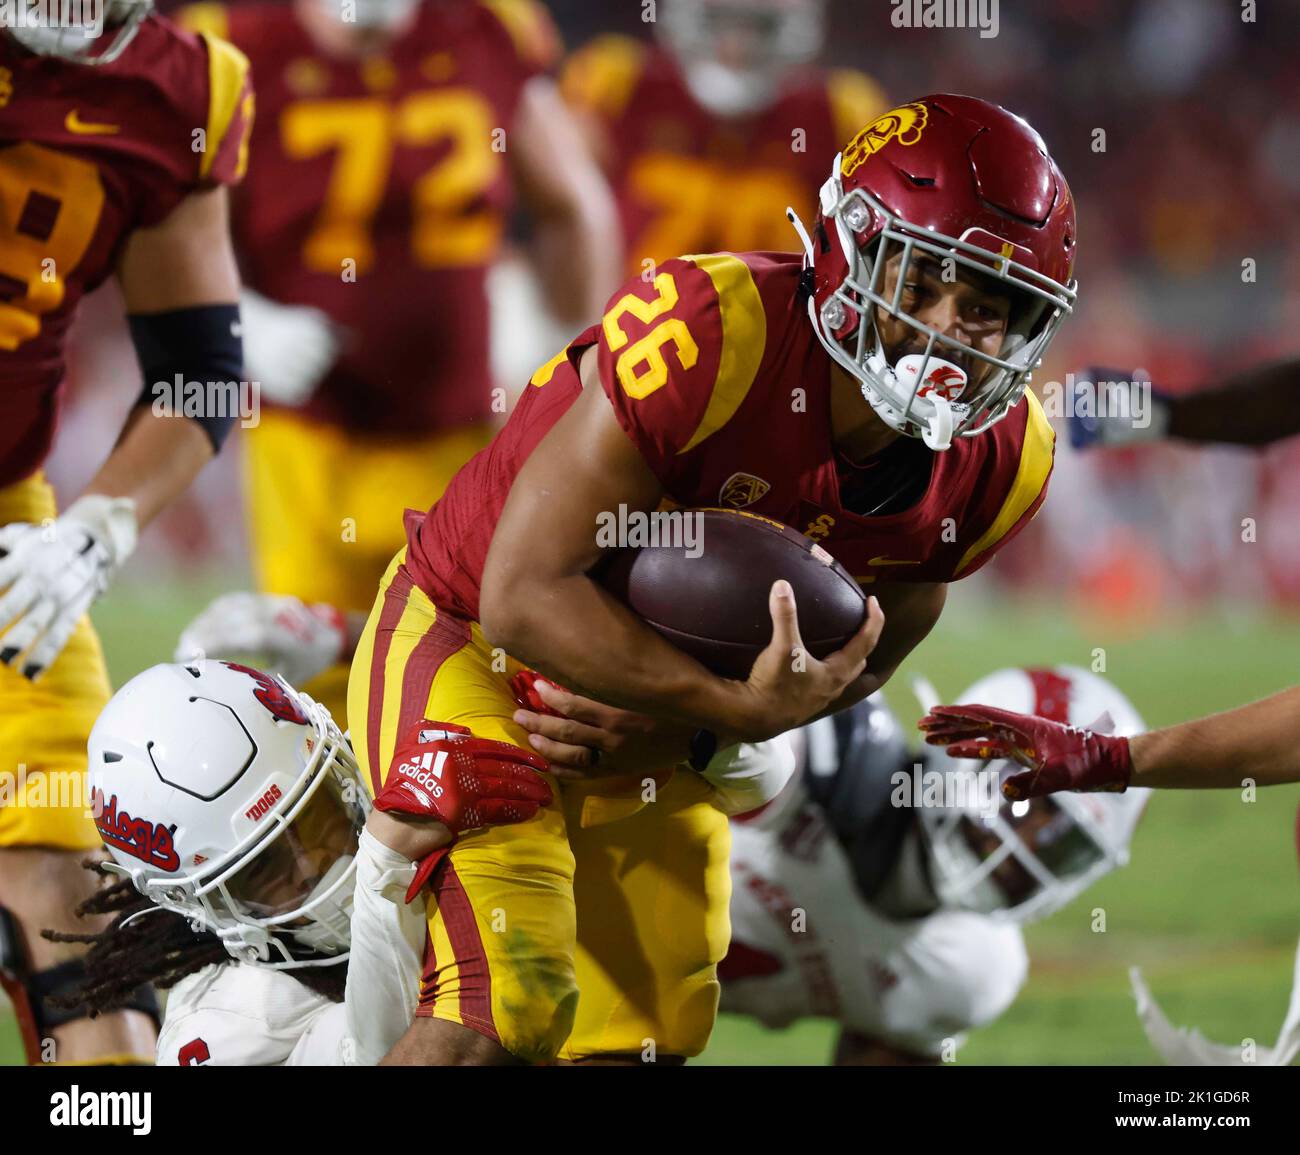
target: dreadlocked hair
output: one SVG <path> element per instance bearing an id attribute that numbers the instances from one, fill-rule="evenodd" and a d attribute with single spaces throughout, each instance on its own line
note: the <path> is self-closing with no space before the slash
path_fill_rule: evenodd
<path id="1" fill-rule="evenodd" d="M 69 933 L 43 929 L 42 936 L 52 942 L 85 944 L 88 948 L 84 958 L 85 980 L 80 989 L 68 995 L 50 999 L 56 1005 L 67 1010 L 85 1008 L 90 1019 L 125 1007 L 142 984 L 166 989 L 207 966 L 233 963 L 220 938 L 206 929 L 196 928 L 187 917 L 157 906 L 136 890 L 128 878 L 100 885 L 93 894 L 76 907 L 77 917 L 116 916 L 101 932 Z M 343 1002 L 347 971 L 347 962 L 333 966 L 296 968 L 285 972 L 309 989 L 335 1002 Z M 104 880 L 110 875 L 99 861 L 87 859 L 82 864 Z"/>

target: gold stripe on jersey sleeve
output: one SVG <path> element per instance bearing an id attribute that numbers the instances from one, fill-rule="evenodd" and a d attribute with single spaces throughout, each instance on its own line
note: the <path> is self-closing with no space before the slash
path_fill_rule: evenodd
<path id="1" fill-rule="evenodd" d="M 628 37 L 610 34 L 600 36 L 575 52 L 565 64 L 560 77 L 560 91 L 568 103 L 614 120 L 622 114 L 635 88 L 642 71 L 644 52 L 642 45 Z"/>
<path id="2" fill-rule="evenodd" d="M 206 33 L 224 39 L 228 39 L 228 14 L 225 4 L 204 0 L 187 5 L 172 13 L 172 18 L 178 25 L 196 34 Z"/>
<path id="3" fill-rule="evenodd" d="M 721 353 L 718 371 L 705 413 L 691 437 L 678 453 L 687 453 L 720 429 L 734 416 L 753 385 L 764 352 L 766 339 L 766 319 L 761 297 L 750 270 L 743 260 L 727 252 L 682 257 L 709 275 L 718 298 L 721 320 Z"/>
<path id="4" fill-rule="evenodd" d="M 208 48 L 210 92 L 204 154 L 200 167 L 200 177 L 207 178 L 219 153 L 226 134 L 240 104 L 250 66 L 247 57 L 231 43 L 208 32 L 200 32 Z M 241 175 L 246 159 L 246 139 L 241 149 L 239 168 Z"/>
<path id="5" fill-rule="evenodd" d="M 862 72 L 846 69 L 836 69 L 829 74 L 827 88 L 836 139 L 841 145 L 847 142 L 891 106 L 883 89 L 870 77 Z"/>
<path id="6" fill-rule="evenodd" d="M 566 361 L 568 354 L 568 345 L 551 359 L 536 370 L 529 382 L 530 386 L 541 387 L 549 383 L 556 370 Z"/>
<path id="7" fill-rule="evenodd" d="M 555 65 L 563 50 L 559 32 L 547 10 L 536 0 L 484 0 L 485 5 L 506 29 L 520 58 L 539 68 L 550 69 Z"/>
<path id="8" fill-rule="evenodd" d="M 1048 420 L 1037 397 L 1030 391 L 1026 391 L 1024 399 L 1028 407 L 1024 437 L 1018 469 L 1007 497 L 993 524 L 963 555 L 955 571 L 959 575 L 985 551 L 994 545 L 1013 528 L 1041 493 L 1051 470 L 1053 459 L 1055 432 Z"/>

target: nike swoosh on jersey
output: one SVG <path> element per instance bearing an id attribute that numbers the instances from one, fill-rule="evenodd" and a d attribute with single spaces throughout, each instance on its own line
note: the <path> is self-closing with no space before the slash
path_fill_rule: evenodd
<path id="1" fill-rule="evenodd" d="M 869 559 L 868 564 L 872 566 L 905 565 L 917 565 L 922 564 L 920 560 L 909 560 L 891 559 L 883 555 Z"/>
<path id="2" fill-rule="evenodd" d="M 82 135 L 109 135 L 118 133 L 120 129 L 119 125 L 103 123 L 83 122 L 79 117 L 78 110 L 74 108 L 67 115 L 65 119 L 65 127 L 69 132 Z"/>

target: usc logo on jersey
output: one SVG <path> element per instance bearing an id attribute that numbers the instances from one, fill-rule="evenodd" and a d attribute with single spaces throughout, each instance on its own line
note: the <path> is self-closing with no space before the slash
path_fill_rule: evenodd
<path id="1" fill-rule="evenodd" d="M 916 103 L 898 107 L 882 115 L 858 133 L 844 150 L 841 168 L 842 175 L 848 177 L 867 159 L 893 140 L 904 146 L 911 146 L 918 142 L 927 123 L 928 111 L 924 105 Z"/>
<path id="2" fill-rule="evenodd" d="M 805 536 L 815 541 L 825 538 L 830 532 L 835 523 L 835 519 L 830 514 L 822 513 L 807 526 L 804 532 Z"/>

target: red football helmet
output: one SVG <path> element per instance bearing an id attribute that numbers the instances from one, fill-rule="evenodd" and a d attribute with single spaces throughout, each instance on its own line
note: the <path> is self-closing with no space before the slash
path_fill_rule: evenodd
<path id="1" fill-rule="evenodd" d="M 836 158 L 830 177 L 820 191 L 820 210 L 811 239 L 793 211 L 789 214 L 803 241 L 814 279 L 808 310 L 817 335 L 834 360 L 859 380 L 866 400 L 891 428 L 923 439 L 933 450 L 948 448 L 952 437 L 976 435 L 1000 420 L 1021 399 L 1032 372 L 1076 299 L 1072 270 L 1076 241 L 1075 207 L 1068 186 L 1040 137 L 1024 120 L 989 102 L 965 96 L 932 95 L 894 109 L 862 129 Z M 941 268 L 946 281 L 958 274 L 984 282 L 1011 301 L 1001 348 L 995 354 L 979 351 L 915 318 L 903 298 L 912 265 Z M 877 325 L 883 315 L 912 326 L 918 351 L 890 360 Z M 886 267 L 898 257 L 892 290 L 886 288 Z"/>

